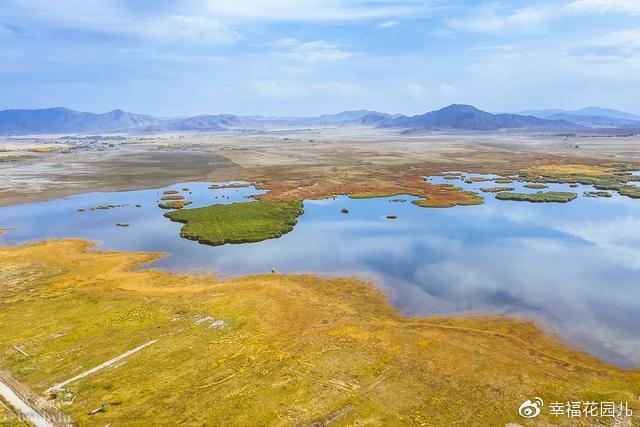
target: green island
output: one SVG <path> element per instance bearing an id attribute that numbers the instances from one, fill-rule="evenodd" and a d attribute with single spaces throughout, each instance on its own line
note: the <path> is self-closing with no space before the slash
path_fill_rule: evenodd
<path id="1" fill-rule="evenodd" d="M 492 181 L 493 179 L 494 178 L 480 177 L 472 177 L 465 180 L 465 183 L 470 184 L 481 182 Z"/>
<path id="2" fill-rule="evenodd" d="M 585 191 L 583 196 L 590 197 L 598 197 L 611 198 L 612 196 L 611 192 L 605 191 Z"/>
<path id="3" fill-rule="evenodd" d="M 546 203 L 550 202 L 555 203 L 566 203 L 577 198 L 577 194 L 569 192 L 562 192 L 551 191 L 547 192 L 543 192 L 531 194 L 507 192 L 503 192 L 496 194 L 496 199 L 500 200 L 521 201 L 536 203 Z"/>
<path id="4" fill-rule="evenodd" d="M 228 183 L 226 184 L 213 184 L 208 187 L 210 189 L 231 189 L 246 188 L 251 186 L 251 184 L 249 183 Z"/>
<path id="5" fill-rule="evenodd" d="M 188 205 L 192 204 L 192 202 L 181 200 L 171 200 L 173 201 L 168 201 L 160 203 L 158 205 L 161 209 L 165 209 L 169 210 L 174 209 L 181 209 Z"/>
<path id="6" fill-rule="evenodd" d="M 175 200 L 184 200 L 185 197 L 181 195 L 168 195 L 161 197 L 160 201 Z"/>
<path id="7" fill-rule="evenodd" d="M 513 180 L 508 178 L 499 178 L 494 180 L 494 182 L 498 184 L 508 184 L 513 182 Z"/>
<path id="8" fill-rule="evenodd" d="M 619 194 L 627 197 L 636 199 L 640 198 L 640 187 L 631 185 L 624 185 L 626 186 L 621 186 L 616 189 Z"/>
<path id="9" fill-rule="evenodd" d="M 516 189 L 512 187 L 506 187 L 498 186 L 496 187 L 490 187 L 480 188 L 480 191 L 487 193 L 493 193 L 508 192 L 513 191 Z"/>
<path id="10" fill-rule="evenodd" d="M 629 183 L 638 181 L 638 177 L 632 174 L 633 167 L 622 164 L 605 166 L 565 165 L 560 165 L 538 166 L 519 172 L 519 175 L 523 180 L 541 183 L 554 183 L 569 184 L 571 187 L 577 183 L 584 185 L 592 185 L 596 190 L 607 191 L 615 191 L 620 195 L 627 197 L 636 199 L 640 198 L 640 187 Z"/>
<path id="11" fill-rule="evenodd" d="M 95 207 L 87 209 L 85 208 L 80 208 L 76 210 L 79 212 L 84 212 L 88 210 L 90 211 L 105 210 L 110 210 L 112 209 L 125 207 L 130 205 L 119 204 L 121 205 L 105 204 L 107 205 L 99 205 Z"/>
<path id="12" fill-rule="evenodd" d="M 548 188 L 548 185 L 540 183 L 527 183 L 529 184 L 525 184 L 523 187 L 531 189 L 543 189 Z"/>
<path id="13" fill-rule="evenodd" d="M 302 201 L 279 201 L 261 200 L 254 202 L 245 202 L 226 205 L 216 205 L 166 213 L 165 216 L 173 221 L 185 224 L 180 233 L 181 237 L 197 241 L 203 244 L 218 246 L 229 243 L 242 243 L 257 242 L 269 239 L 277 238 L 293 230 L 298 218 L 304 211 Z"/>
<path id="14" fill-rule="evenodd" d="M 439 191 L 427 197 L 420 199 L 414 200 L 410 203 L 421 207 L 436 208 L 447 208 L 455 206 L 471 206 L 484 204 L 484 198 L 472 191 L 464 191 L 457 187 L 451 186 L 449 187 L 445 187 Z M 447 198 L 447 193 L 453 197 Z"/>

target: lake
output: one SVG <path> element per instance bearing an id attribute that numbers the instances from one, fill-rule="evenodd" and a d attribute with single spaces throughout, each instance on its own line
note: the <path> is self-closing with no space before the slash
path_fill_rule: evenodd
<path id="1" fill-rule="evenodd" d="M 178 237 L 182 225 L 167 220 L 157 202 L 167 189 L 182 192 L 195 208 L 216 203 L 249 202 L 248 196 L 261 193 L 252 187 L 209 190 L 210 183 L 189 182 L 151 190 L 85 194 L 57 200 L 0 208 L 0 226 L 9 230 L 0 240 L 5 246 L 49 238 L 75 237 L 97 241 L 101 249 L 164 252 L 168 255 L 149 266 L 178 272 L 212 272 L 219 276 L 270 272 L 273 267 L 283 273 L 316 272 L 332 275 L 356 275 L 372 281 L 390 296 L 391 302 L 407 314 L 421 316 L 472 313 L 503 314 L 537 319 L 543 327 L 607 361 L 626 367 L 640 367 L 640 201 L 614 195 L 610 198 L 585 197 L 582 192 L 593 190 L 590 186 L 571 187 L 551 183 L 548 190 L 573 191 L 581 196 L 568 204 L 538 204 L 496 200 L 494 194 L 485 194 L 485 205 L 436 209 L 422 208 L 411 204 L 412 196 L 356 200 L 343 196 L 332 199 L 305 201 L 305 212 L 292 232 L 278 239 L 248 244 L 211 247 Z M 453 184 L 471 190 L 496 186 L 493 182 L 467 183 L 431 176 L 428 182 Z M 523 192 L 540 191 L 521 187 L 523 183 L 502 184 Z M 99 205 L 124 205 L 110 209 L 89 210 Z M 117 227 L 116 223 L 127 223 L 130 227 Z M 192 194 L 181 190 L 187 186 Z"/>

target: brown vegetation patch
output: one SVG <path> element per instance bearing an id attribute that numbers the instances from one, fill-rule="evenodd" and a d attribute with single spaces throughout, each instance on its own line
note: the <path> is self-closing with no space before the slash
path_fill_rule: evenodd
<path id="1" fill-rule="evenodd" d="M 170 200 L 183 200 L 185 197 L 182 195 L 168 195 L 161 197 L 160 201 L 161 200 L 163 201 Z"/>
<path id="2" fill-rule="evenodd" d="M 258 199 L 290 200 L 321 199 L 345 194 L 353 198 L 391 197 L 402 195 L 409 195 L 421 198 L 413 203 L 423 207 L 450 207 L 458 205 L 482 204 L 482 197 L 472 192 L 465 191 L 449 184 L 432 184 L 425 181 L 423 177 L 430 174 L 416 168 L 394 169 L 379 168 L 373 169 L 334 168 L 330 171 L 324 168 L 305 167 L 286 170 L 266 168 L 254 178 L 257 183 L 255 188 L 269 190 L 266 194 L 254 196 Z"/>
<path id="3" fill-rule="evenodd" d="M 251 184 L 249 183 L 231 183 L 227 184 L 213 184 L 208 187 L 210 189 L 221 189 L 240 188 L 246 188 L 251 186 Z"/>

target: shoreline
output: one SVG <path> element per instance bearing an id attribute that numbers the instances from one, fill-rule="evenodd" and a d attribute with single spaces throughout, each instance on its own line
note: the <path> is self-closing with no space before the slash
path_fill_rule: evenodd
<path id="1" fill-rule="evenodd" d="M 640 373 L 640 364 L 636 366 L 627 366 L 610 362 L 590 352 L 559 333 L 552 331 L 553 327 L 544 325 L 544 320 L 531 316 L 524 316 L 512 315 L 500 312 L 466 311 L 449 314 L 414 315 L 403 312 L 403 309 L 392 302 L 391 290 L 381 284 L 380 278 L 376 278 L 374 273 L 360 272 L 355 272 L 351 274 L 331 273 L 312 271 L 297 271 L 293 273 L 276 273 L 279 276 L 290 278 L 314 278 L 320 281 L 328 281 L 343 280 L 359 282 L 371 288 L 382 296 L 389 308 L 393 309 L 397 315 L 407 321 L 425 322 L 430 320 L 447 321 L 465 320 L 482 322 L 511 321 L 515 323 L 530 324 L 547 338 L 557 341 L 569 351 L 579 353 L 594 359 L 603 364 L 623 371 Z M 98 255 L 119 254 L 126 254 L 146 257 L 144 261 L 132 267 L 130 271 L 144 271 L 175 276 L 187 276 L 215 282 L 236 281 L 270 276 L 275 273 L 244 273 L 226 274 L 219 272 L 195 272 L 187 270 L 172 270 L 154 266 L 154 263 L 170 254 L 165 252 L 137 251 L 125 251 L 117 249 L 101 248 L 102 242 L 98 240 L 88 240 L 80 238 L 65 237 L 14 243 L 9 245 L 0 241 L 0 253 L 4 250 L 19 250 L 33 246 L 37 247 L 43 245 L 59 242 L 75 242 L 86 248 L 87 252 Z M 431 326 L 447 329 L 449 327 L 432 324 Z M 0 228 L 0 237 L 8 230 Z M 483 332 L 481 328 L 475 332 Z"/>

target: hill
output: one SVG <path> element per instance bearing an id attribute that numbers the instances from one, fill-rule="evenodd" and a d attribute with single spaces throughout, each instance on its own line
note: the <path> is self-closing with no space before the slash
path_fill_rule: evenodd
<path id="1" fill-rule="evenodd" d="M 532 116 L 525 116 L 513 114 L 492 114 L 468 105 L 453 104 L 447 107 L 421 115 L 409 117 L 405 116 L 397 117 L 379 124 L 384 127 L 397 127 L 411 129 L 444 130 L 489 131 L 508 129 L 530 129 L 545 130 L 578 129 L 582 126 L 562 120 L 551 120 L 543 119 Z"/>
<path id="2" fill-rule="evenodd" d="M 612 109 L 597 107 L 587 107 L 576 111 L 558 110 L 537 110 L 527 111 L 517 114 L 526 114 L 545 119 L 556 120 L 564 120 L 587 127 L 596 128 L 611 128 L 640 127 L 640 116 Z"/>
<path id="3" fill-rule="evenodd" d="M 77 132 L 107 132 L 137 128 L 160 121 L 152 116 L 131 113 L 120 110 L 114 110 L 107 113 L 99 114 L 80 112 L 60 107 L 46 109 L 30 110 L 10 110 L 0 111 L 0 133 L 11 134 L 31 134 Z"/>

